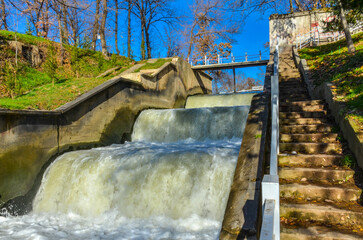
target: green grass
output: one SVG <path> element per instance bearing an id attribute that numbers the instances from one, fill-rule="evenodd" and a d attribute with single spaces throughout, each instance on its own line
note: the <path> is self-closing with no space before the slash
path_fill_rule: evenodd
<path id="1" fill-rule="evenodd" d="M 162 59 L 158 59 L 155 63 L 150 63 L 146 62 L 146 64 L 140 68 L 135 71 L 136 72 L 140 72 L 140 70 L 151 69 L 157 69 L 164 65 L 167 62 L 171 62 L 172 59 L 166 59 L 160 58 Z"/>
<path id="2" fill-rule="evenodd" d="M 352 55 L 348 53 L 346 43 L 344 39 L 334 43 L 316 47 L 306 48 L 299 51 L 300 57 L 307 60 L 309 67 L 312 72 L 312 78 L 316 87 L 324 82 L 329 82 L 333 83 L 333 88 L 335 99 L 345 105 L 345 109 L 343 113 L 348 118 L 353 119 L 363 125 L 363 33 L 352 35 L 356 49 L 356 53 Z"/>
<path id="3" fill-rule="evenodd" d="M 57 108 L 68 102 L 73 100 L 80 95 L 99 85 L 103 83 L 107 79 L 101 78 L 81 78 L 77 79 L 75 78 L 56 83 L 53 87 L 52 83 L 45 84 L 13 99 L 9 98 L 0 98 L 0 105 L 2 108 L 13 109 L 29 109 L 48 110 L 52 110 Z"/>
<path id="4" fill-rule="evenodd" d="M 50 41 L 40 37 L 38 37 L 31 35 L 17 33 L 15 34 L 14 32 L 4 30 L 0 30 L 0 39 L 6 40 L 9 41 L 14 41 L 15 39 L 15 35 L 16 35 L 17 41 L 34 45 L 37 45 L 41 43 L 49 43 Z"/>
<path id="5" fill-rule="evenodd" d="M 0 108 L 13 109 L 26 109 L 49 110 L 55 109 L 66 103 L 75 99 L 82 94 L 103 83 L 109 79 L 131 67 L 135 63 L 132 59 L 114 54 L 106 58 L 99 52 L 87 49 L 83 49 L 68 45 L 64 45 L 65 53 L 64 63 L 61 64 L 60 55 L 61 57 L 60 44 L 43 38 L 24 34 L 16 34 L 18 41 L 24 43 L 38 46 L 45 57 L 41 65 L 33 68 L 21 54 L 18 55 L 18 64 L 15 63 L 15 50 L 2 42 L 15 40 L 15 33 L 3 30 L 0 30 Z M 140 69 L 157 69 L 167 62 L 171 62 L 171 59 L 159 59 L 154 63 L 149 63 L 145 60 L 141 62 L 147 63 Z M 120 69 L 106 77 L 102 78 L 95 78 L 100 74 L 119 65 Z M 55 62 L 55 70 L 49 67 L 49 61 Z"/>

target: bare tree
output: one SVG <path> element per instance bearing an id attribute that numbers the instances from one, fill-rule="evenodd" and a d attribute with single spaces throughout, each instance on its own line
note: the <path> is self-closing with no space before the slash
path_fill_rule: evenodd
<path id="1" fill-rule="evenodd" d="M 119 56 L 120 52 L 118 46 L 118 11 L 119 7 L 118 4 L 118 0 L 116 0 L 114 1 L 115 7 L 115 46 L 116 52 Z"/>
<path id="2" fill-rule="evenodd" d="M 131 39 L 131 13 L 134 3 L 134 1 L 132 0 L 127 0 L 128 5 L 127 8 L 128 13 L 127 16 L 127 33 L 128 31 L 127 40 L 127 47 L 128 57 L 131 58 L 132 56 Z"/>
<path id="3" fill-rule="evenodd" d="M 336 2 L 338 9 L 341 21 L 342 26 L 345 34 L 348 50 L 348 52 L 353 54 L 355 53 L 355 49 L 354 45 L 350 32 L 348 24 L 346 18 L 344 10 L 342 5 L 341 0 L 336 0 Z"/>
<path id="4" fill-rule="evenodd" d="M 193 50 L 193 58 L 205 56 L 204 55 L 220 53 L 222 55 L 228 55 L 230 51 L 231 43 L 233 40 L 233 34 L 238 32 L 237 18 L 233 19 L 228 18 L 228 14 L 224 10 L 226 6 L 224 1 L 220 0 L 196 0 L 191 8 L 193 14 L 191 23 L 184 25 L 186 30 L 185 34 L 187 46 L 187 58 L 190 58 Z"/>
<path id="5" fill-rule="evenodd" d="M 92 49 L 95 50 L 96 50 L 96 43 L 98 35 L 99 29 L 99 18 L 100 4 L 100 0 L 96 0 L 96 7 L 94 21 L 92 35 Z"/>
<path id="6" fill-rule="evenodd" d="M 7 19 L 6 5 L 4 0 L 0 0 L 0 11 L 1 21 L 0 28 L 5 28 L 3 29 L 8 30 Z"/>
<path id="7" fill-rule="evenodd" d="M 102 0 L 102 4 L 103 10 L 101 23 L 99 31 L 100 31 L 101 43 L 102 50 L 102 54 L 106 57 L 108 56 L 107 45 L 106 43 L 105 32 L 106 21 L 108 12 L 107 4 L 107 0 Z"/>

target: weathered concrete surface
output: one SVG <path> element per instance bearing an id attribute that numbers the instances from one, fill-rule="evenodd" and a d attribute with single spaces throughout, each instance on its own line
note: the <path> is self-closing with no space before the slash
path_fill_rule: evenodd
<path id="1" fill-rule="evenodd" d="M 11 204 L 15 205 L 24 204 L 24 201 L 30 201 L 36 189 L 29 192 L 37 178 L 38 183 L 49 160 L 66 151 L 75 149 L 88 148 L 122 142 L 130 139 L 134 121 L 141 110 L 152 108 L 166 108 L 183 107 L 187 96 L 195 94 L 211 93 L 212 86 L 210 76 L 202 74 L 195 74 L 188 63 L 176 57 L 173 62 L 165 65 L 148 79 L 142 77 L 140 83 L 121 78 L 115 78 L 108 81 L 76 99 L 53 111 L 32 111 L 0 110 L 0 207 L 10 199 L 17 197 Z M 23 213 L 27 211 L 17 209 L 12 212 Z"/>
<path id="2" fill-rule="evenodd" d="M 267 136 L 268 114 L 268 110 L 270 83 L 270 79 L 273 69 L 273 61 L 270 61 L 266 69 L 265 86 L 266 92 L 255 95 L 252 100 L 242 142 L 241 148 L 227 205 L 220 235 L 220 239 L 258 239 L 258 228 L 260 200 L 261 189 L 260 189 L 263 173 L 263 168 L 265 156 L 265 148 Z"/>
<path id="3" fill-rule="evenodd" d="M 253 97 L 256 93 L 237 93 L 233 94 L 219 95 L 208 96 L 200 95 L 188 97 L 187 101 L 186 102 L 185 108 L 194 108 L 209 107 L 230 106 L 250 105 Z"/>
<path id="4" fill-rule="evenodd" d="M 274 50 L 277 43 L 277 37 L 279 40 L 279 45 L 290 45 L 294 44 L 298 34 L 304 34 L 309 32 L 317 27 L 321 33 L 322 31 L 323 22 L 333 14 L 330 12 L 326 12 L 322 10 L 316 10 L 314 11 L 308 11 L 298 12 L 290 14 L 274 14 L 270 16 L 269 21 L 269 30 L 270 46 L 270 50 Z"/>
<path id="5" fill-rule="evenodd" d="M 332 115 L 335 119 L 335 121 L 339 126 L 342 133 L 344 137 L 347 141 L 350 149 L 353 153 L 358 163 L 359 167 L 363 169 L 363 132 L 357 128 L 352 120 L 346 119 L 341 113 L 345 108 L 338 102 L 334 100 L 334 95 L 332 89 L 334 88 L 333 84 L 328 82 L 324 83 L 317 87 L 314 86 L 312 80 L 309 68 L 307 64 L 305 59 L 300 59 L 297 50 L 293 47 L 293 52 L 294 60 L 297 65 L 300 72 L 308 88 L 309 93 L 312 98 L 317 99 L 324 99 L 327 103 Z"/>

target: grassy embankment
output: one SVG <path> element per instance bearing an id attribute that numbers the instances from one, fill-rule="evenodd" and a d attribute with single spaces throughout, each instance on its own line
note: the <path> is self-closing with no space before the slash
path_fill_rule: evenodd
<path id="1" fill-rule="evenodd" d="M 29 109 L 50 110 L 55 109 L 68 102 L 73 100 L 82 94 L 101 84 L 116 75 L 121 73 L 135 64 L 133 60 L 125 57 L 113 54 L 110 58 L 105 58 L 100 52 L 64 45 L 64 55 L 63 64 L 61 64 L 61 51 L 60 44 L 42 38 L 24 34 L 17 34 L 17 41 L 37 46 L 44 56 L 40 64 L 36 67 L 32 67 L 29 61 L 25 58 L 24 54 L 18 54 L 17 65 L 15 48 L 10 48 L 8 41 L 15 41 L 15 33 L 6 31 L 0 31 L 0 108 L 13 109 Z M 155 63 L 151 64 L 144 61 L 146 64 L 143 68 L 157 68 L 165 63 L 165 59 L 160 59 Z M 96 78 L 97 76 L 114 67 L 119 67 L 118 70 L 105 77 Z"/>
<path id="2" fill-rule="evenodd" d="M 312 77 L 316 86 L 320 85 L 324 82 L 331 82 L 334 86 L 333 88 L 335 100 L 344 105 L 344 112 L 341 113 L 347 118 L 352 119 L 356 124 L 355 128 L 358 130 L 363 130 L 363 33 L 359 33 L 352 36 L 355 46 L 357 52 L 353 55 L 349 54 L 347 50 L 345 39 L 334 43 L 316 47 L 306 48 L 299 51 L 300 57 L 307 60 L 309 67 L 312 72 Z"/>

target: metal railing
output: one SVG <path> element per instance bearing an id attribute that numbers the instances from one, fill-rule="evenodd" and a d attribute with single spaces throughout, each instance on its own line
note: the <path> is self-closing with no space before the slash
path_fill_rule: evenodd
<path id="1" fill-rule="evenodd" d="M 271 134 L 270 166 L 270 170 L 269 174 L 264 175 L 262 183 L 262 223 L 260 235 L 260 240 L 280 240 L 280 212 L 279 189 L 278 164 L 279 142 L 279 86 L 278 75 L 279 53 L 279 48 L 277 44 L 274 56 L 274 73 L 271 79 L 271 111 L 272 115 Z"/>
<path id="2" fill-rule="evenodd" d="M 232 52 L 230 56 L 224 57 L 218 55 L 210 57 L 206 56 L 204 58 L 196 59 L 190 59 L 188 58 L 187 60 L 192 66 L 201 65 L 224 64 L 229 63 L 242 62 L 257 61 L 268 58 L 268 52 L 266 49 L 263 53 L 260 50 L 258 54 L 249 54 L 246 52 L 244 56 L 234 56 Z"/>
<path id="3" fill-rule="evenodd" d="M 314 45 L 318 45 L 322 42 L 334 42 L 339 40 L 345 37 L 345 36 L 344 32 L 340 31 L 334 32 L 319 32 L 319 28 L 317 28 L 313 30 L 304 34 L 299 34 L 296 38 L 295 44 L 297 49 L 300 49 L 309 46 L 311 42 Z M 352 34 L 361 31 L 363 31 L 363 22 L 361 22 L 354 26 L 354 27 L 350 28 L 350 31 Z"/>

